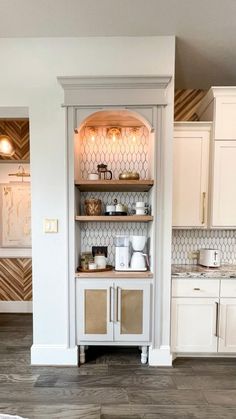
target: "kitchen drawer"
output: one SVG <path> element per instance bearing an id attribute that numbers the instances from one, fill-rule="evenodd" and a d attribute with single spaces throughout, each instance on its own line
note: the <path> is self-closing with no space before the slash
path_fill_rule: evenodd
<path id="1" fill-rule="evenodd" d="M 220 296 L 223 297 L 227 297 L 231 298 L 236 297 L 236 279 L 222 279 L 221 282 L 221 287 Z"/>
<path id="2" fill-rule="evenodd" d="M 220 285 L 220 281 L 216 279 L 172 279 L 172 297 L 219 297 Z"/>

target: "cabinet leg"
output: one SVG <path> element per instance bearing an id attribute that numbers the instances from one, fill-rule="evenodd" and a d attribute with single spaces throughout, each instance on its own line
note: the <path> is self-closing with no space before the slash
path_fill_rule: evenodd
<path id="1" fill-rule="evenodd" d="M 85 347 L 86 346 L 82 345 L 80 347 L 80 353 L 79 351 L 80 355 L 80 364 L 84 364 L 85 362 Z"/>
<path id="2" fill-rule="evenodd" d="M 141 358 L 141 362 L 142 364 L 146 364 L 147 362 L 147 348 L 148 350 L 147 346 L 142 346 L 141 349 L 142 349 Z"/>

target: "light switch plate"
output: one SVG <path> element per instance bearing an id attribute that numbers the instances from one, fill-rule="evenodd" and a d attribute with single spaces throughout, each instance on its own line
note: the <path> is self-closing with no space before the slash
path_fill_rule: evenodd
<path id="1" fill-rule="evenodd" d="M 49 219 L 45 218 L 43 224 L 43 229 L 44 233 L 57 233 L 58 231 L 58 219 Z"/>

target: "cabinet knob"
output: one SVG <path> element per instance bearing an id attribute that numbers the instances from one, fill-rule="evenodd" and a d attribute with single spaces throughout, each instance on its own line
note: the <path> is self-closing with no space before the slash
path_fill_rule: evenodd
<path id="1" fill-rule="evenodd" d="M 194 290 L 199 291 L 200 291 L 200 288 L 195 287 Z"/>

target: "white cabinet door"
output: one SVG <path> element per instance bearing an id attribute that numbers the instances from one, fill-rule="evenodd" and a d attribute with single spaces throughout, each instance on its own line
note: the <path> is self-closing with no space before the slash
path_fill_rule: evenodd
<path id="1" fill-rule="evenodd" d="M 209 130 L 191 130 L 187 127 L 186 129 L 178 130 L 174 130 L 173 155 L 173 227 L 206 227 L 207 223 L 208 180 L 209 160 L 209 138 L 210 134 Z"/>
<path id="2" fill-rule="evenodd" d="M 214 136 L 215 140 L 236 140 L 236 96 L 235 94 L 231 96 L 220 96 L 215 99 L 215 129 Z"/>
<path id="3" fill-rule="evenodd" d="M 150 339 L 150 284 L 136 281 L 132 282 L 116 281 L 115 286 L 115 308 L 114 337 L 115 341 L 124 341 L 128 342 L 132 341 L 143 342 L 148 342 Z"/>
<path id="4" fill-rule="evenodd" d="M 212 227 L 227 227 L 236 228 L 236 190 L 235 186 L 236 174 L 236 141 L 215 141 L 215 145 L 213 175 L 212 209 Z"/>
<path id="5" fill-rule="evenodd" d="M 112 282 L 107 280 L 78 280 L 76 285 L 76 306 L 77 314 L 76 318 L 77 328 L 77 344 L 81 341 L 113 341 L 113 315 L 114 311 L 113 302 L 113 294 L 114 290 Z"/>
<path id="6" fill-rule="evenodd" d="M 219 333 L 219 352 L 236 352 L 236 298 L 220 298 L 220 312 Z"/>
<path id="7" fill-rule="evenodd" d="M 172 298 L 172 321 L 171 344 L 173 352 L 194 352 L 198 353 L 203 352 L 217 352 L 217 331 L 219 299 L 211 298 Z"/>

